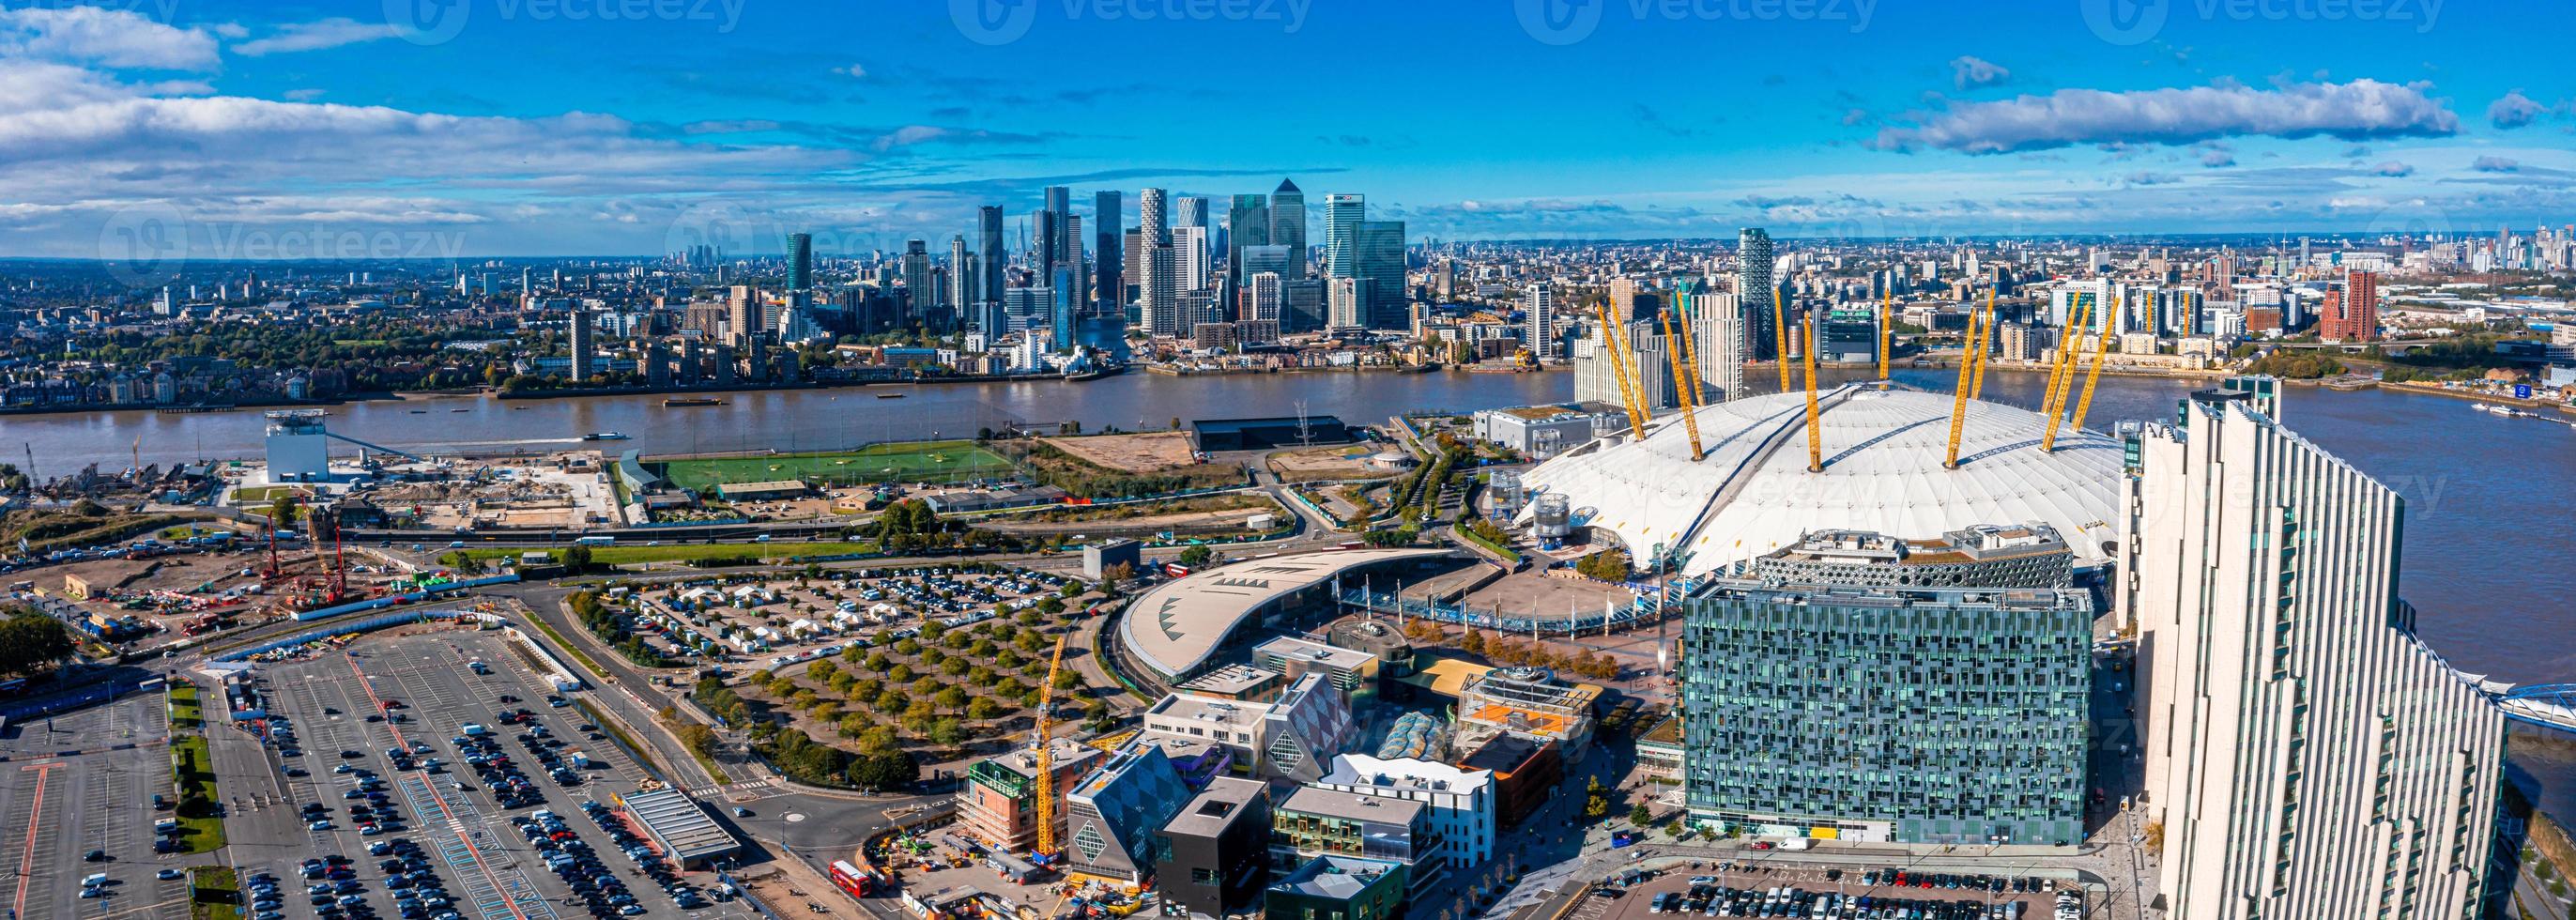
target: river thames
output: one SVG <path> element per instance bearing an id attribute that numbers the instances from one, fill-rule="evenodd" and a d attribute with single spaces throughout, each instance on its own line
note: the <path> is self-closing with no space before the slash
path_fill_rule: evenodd
<path id="1" fill-rule="evenodd" d="M 1569 400 L 1573 375 L 1333 372 L 1182 378 L 1136 372 L 1089 382 L 1042 381 L 735 393 L 720 407 L 664 408 L 658 395 L 514 401 L 467 397 L 353 403 L 329 408 L 332 431 L 393 448 L 450 451 L 545 450 L 577 446 L 583 433 L 615 430 L 632 438 L 595 446 L 658 453 L 763 449 L 818 450 L 893 439 L 972 436 L 980 429 L 1079 421 L 1085 430 L 1159 428 L 1184 420 L 1308 413 L 1366 425 L 1409 410 L 1461 411 Z M 2428 642 L 2464 672 L 2517 683 L 2576 683 L 2576 603 L 2565 594 L 2576 537 L 2576 431 L 2558 420 L 2510 419 L 2472 411 L 2467 401 L 2415 394 L 2293 388 L 2284 396 L 2283 422 L 2406 497 L 2401 590 L 2420 612 L 2419 627 Z M 146 462 L 257 457 L 263 423 L 258 411 L 190 415 L 126 412 L 0 417 L 0 453 L 16 462 L 32 449 L 38 473 L 65 475 L 92 463 L 110 471 L 128 466 L 137 441 Z M 2576 738 L 2517 733 L 2512 749 L 2520 780 L 2545 787 L 2542 805 L 2555 815 L 2576 817 Z M 2122 419 L 2171 419 L 2176 400 L 2202 382 L 2166 378 L 2104 377 L 2089 418 L 2100 428 Z M 2027 407 L 2038 405 L 2043 375 L 1993 370 L 1985 393 L 1990 400 Z M 1951 372 L 1899 371 L 1900 382 L 1946 393 Z M 1769 368 L 1754 368 L 1746 376 L 1756 386 L 1778 381 Z"/>

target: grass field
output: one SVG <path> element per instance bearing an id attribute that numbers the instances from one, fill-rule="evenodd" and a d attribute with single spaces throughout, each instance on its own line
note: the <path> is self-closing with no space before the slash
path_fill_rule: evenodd
<path id="1" fill-rule="evenodd" d="M 243 915 L 241 909 L 242 893 L 236 870 L 228 866 L 200 866 L 189 869 L 190 897 L 190 915 L 193 920 L 237 920 Z"/>
<path id="2" fill-rule="evenodd" d="M 177 816 L 182 829 L 183 853 L 202 854 L 222 848 L 227 843 L 221 815 L 196 812 L 190 805 L 191 801 L 203 802 L 209 811 L 219 799 L 208 741 L 203 736 L 189 735 L 174 739 L 171 744 L 175 780 L 182 800 Z"/>
<path id="3" fill-rule="evenodd" d="M 709 493 L 718 485 L 797 479 L 816 484 L 848 485 L 898 481 L 943 481 L 1007 475 L 1016 470 L 1008 460 L 967 440 L 874 445 L 852 452 L 799 453 L 752 457 L 669 461 L 657 464 L 662 474 L 683 488 Z"/>
<path id="4" fill-rule="evenodd" d="M 198 689 L 193 684 L 182 682 L 167 683 L 170 717 L 174 728 L 189 730 L 201 729 L 203 725 L 203 711 Z"/>

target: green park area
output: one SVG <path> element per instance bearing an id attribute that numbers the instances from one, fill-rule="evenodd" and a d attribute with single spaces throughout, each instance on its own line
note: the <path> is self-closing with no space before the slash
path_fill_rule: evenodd
<path id="1" fill-rule="evenodd" d="M 946 482 L 1012 474 L 1016 469 L 1010 461 L 970 440 L 875 444 L 855 451 L 781 454 L 759 456 L 670 460 L 649 464 L 678 486 L 712 496 L 718 485 L 798 480 L 817 485 L 850 485 L 889 482 Z"/>

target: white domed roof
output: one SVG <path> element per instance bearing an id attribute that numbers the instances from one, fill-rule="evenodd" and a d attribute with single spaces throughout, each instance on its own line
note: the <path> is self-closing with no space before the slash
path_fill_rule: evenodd
<path id="1" fill-rule="evenodd" d="M 1963 427 L 1959 469 L 1943 468 L 1953 396 L 1856 383 L 1819 395 L 1823 473 L 1808 473 L 1803 392 L 1760 396 L 1703 407 L 1695 414 L 1706 458 L 1692 462 L 1688 434 L 1679 413 L 1649 422 L 1645 440 L 1611 444 L 1601 440 L 1537 466 L 1522 477 L 1529 494 L 1566 494 L 1576 523 L 1592 526 L 1597 538 L 1613 533 L 1640 557 L 1660 545 L 1688 554 L 1681 570 L 1694 575 L 1778 549 L 1812 529 L 1865 529 L 1904 538 L 1928 538 L 1972 524 L 2045 523 L 2059 530 L 2081 561 L 2102 559 L 2104 543 L 2113 539 L 2122 447 L 2100 433 L 2061 428 L 2052 454 L 2037 449 L 2046 425 L 2041 413 L 1988 402 L 1970 402 Z"/>

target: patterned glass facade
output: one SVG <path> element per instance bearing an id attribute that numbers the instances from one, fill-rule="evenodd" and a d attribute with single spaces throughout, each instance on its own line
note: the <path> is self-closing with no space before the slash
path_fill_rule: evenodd
<path id="1" fill-rule="evenodd" d="M 1684 632 L 1685 782 L 1693 820 L 1759 834 L 1902 843 L 2072 845 L 2082 842 L 2092 607 L 2086 592 L 2022 589 L 1765 588 L 1749 582 L 1724 582 L 1688 607 Z"/>

